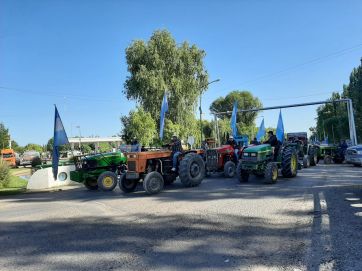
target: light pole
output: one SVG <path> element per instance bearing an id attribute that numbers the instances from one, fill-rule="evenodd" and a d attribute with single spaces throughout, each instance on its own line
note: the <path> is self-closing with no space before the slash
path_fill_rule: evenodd
<path id="1" fill-rule="evenodd" d="M 81 148 L 81 132 L 79 124 L 78 126 L 75 127 L 79 129 L 79 145 L 80 153 L 82 151 Z"/>
<path id="2" fill-rule="evenodd" d="M 202 102 L 202 89 L 213 83 L 221 81 L 219 80 L 221 79 L 218 79 L 214 80 L 210 82 L 208 82 L 208 83 L 201 87 L 200 92 L 200 101 L 199 105 L 200 119 L 200 145 L 202 145 L 203 130 L 202 119 L 202 106 L 201 108 Z"/>

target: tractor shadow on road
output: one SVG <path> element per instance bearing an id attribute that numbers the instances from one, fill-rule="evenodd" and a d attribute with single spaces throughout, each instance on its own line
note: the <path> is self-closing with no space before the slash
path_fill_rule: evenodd
<path id="1" fill-rule="evenodd" d="M 161 269 L 168 270 L 177 268 L 194 270 L 205 269 L 215 269 L 222 270 L 256 266 L 260 266 L 268 269 L 283 266 L 289 266 L 298 267 L 305 250 L 304 238 L 305 234 L 305 229 L 303 225 L 288 228 L 291 225 L 271 224 L 261 218 L 230 215 L 217 216 L 183 215 L 168 215 L 158 216 L 153 214 L 143 213 L 136 217 L 122 216 L 115 218 L 99 218 L 89 217 L 47 221 L 0 222 L 0 269 L 6 266 L 11 269 L 16 270 L 23 268 L 27 270 L 37 270 L 41 269 L 52 270 L 102 270 L 111 269 L 154 270 Z"/>
<path id="2" fill-rule="evenodd" d="M 280 177 L 277 183 L 272 185 L 268 184 L 264 184 L 262 178 L 253 176 L 247 183 L 241 183 L 235 178 L 225 178 L 215 175 L 205 179 L 199 187 L 185 188 L 178 180 L 171 185 L 165 186 L 164 190 L 160 193 L 155 195 L 146 195 L 140 183 L 135 193 L 125 194 L 117 187 L 114 191 L 109 192 L 97 191 L 89 191 L 84 188 L 51 193 L 20 195 L 6 198 L 12 201 L 27 202 L 42 202 L 64 200 L 87 202 L 104 199 L 117 200 L 123 200 L 152 197 L 157 200 L 165 202 L 170 201 L 210 201 L 224 199 L 237 199 L 300 198 L 306 192 L 312 193 L 312 191 L 339 186 L 354 185 L 362 185 L 362 170 L 346 165 L 320 165 L 319 166 L 301 170 L 296 178 L 286 178 Z"/>

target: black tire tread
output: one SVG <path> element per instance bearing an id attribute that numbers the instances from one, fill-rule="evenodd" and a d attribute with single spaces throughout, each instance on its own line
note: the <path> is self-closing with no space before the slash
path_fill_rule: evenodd
<path id="1" fill-rule="evenodd" d="M 126 181 L 126 174 L 122 174 L 119 181 L 119 188 L 125 193 L 131 193 L 135 191 L 137 187 L 139 180 L 134 180 L 134 182 L 133 186 L 129 187 L 126 187 L 124 184 L 125 179 Z"/>
<path id="2" fill-rule="evenodd" d="M 203 160 L 198 154 L 194 153 L 188 153 L 181 161 L 179 167 L 179 175 L 181 183 L 186 187 L 192 187 L 197 186 L 201 183 L 205 176 L 205 164 Z M 190 178 L 189 171 L 189 166 L 192 164 L 193 160 L 198 161 L 199 164 L 200 162 L 200 170 L 201 172 L 197 178 Z"/>
<path id="3" fill-rule="evenodd" d="M 235 163 L 232 161 L 227 161 L 224 166 L 224 176 L 227 178 L 233 178 L 235 176 L 235 172 L 236 168 Z M 232 167 L 234 168 L 233 173 L 231 176 L 229 173 L 229 168 Z"/>
<path id="4" fill-rule="evenodd" d="M 282 157 L 282 161 L 281 165 L 282 169 L 282 173 L 283 177 L 290 178 L 295 177 L 297 174 L 297 169 L 295 173 L 292 172 L 291 165 L 291 160 L 292 156 L 296 156 L 296 152 L 295 152 L 294 148 L 290 147 L 285 147 L 283 151 Z"/>

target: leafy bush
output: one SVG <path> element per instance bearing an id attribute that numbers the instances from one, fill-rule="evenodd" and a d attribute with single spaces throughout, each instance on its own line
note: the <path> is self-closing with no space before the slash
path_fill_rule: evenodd
<path id="1" fill-rule="evenodd" d="M 8 164 L 4 160 L 0 159 L 0 187 L 5 187 L 9 184 L 10 180 L 10 170 Z"/>

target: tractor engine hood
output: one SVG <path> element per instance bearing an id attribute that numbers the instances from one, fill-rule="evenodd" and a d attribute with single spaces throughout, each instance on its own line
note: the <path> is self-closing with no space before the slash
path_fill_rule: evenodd
<path id="1" fill-rule="evenodd" d="M 233 147 L 229 145 L 222 145 L 221 147 L 215 148 L 216 151 L 221 154 L 229 153 L 233 153 L 234 151 Z"/>
<path id="2" fill-rule="evenodd" d="M 262 145 L 250 146 L 245 149 L 244 148 L 244 153 L 256 153 L 268 151 L 272 149 L 272 148 L 270 144 L 260 144 Z"/>

